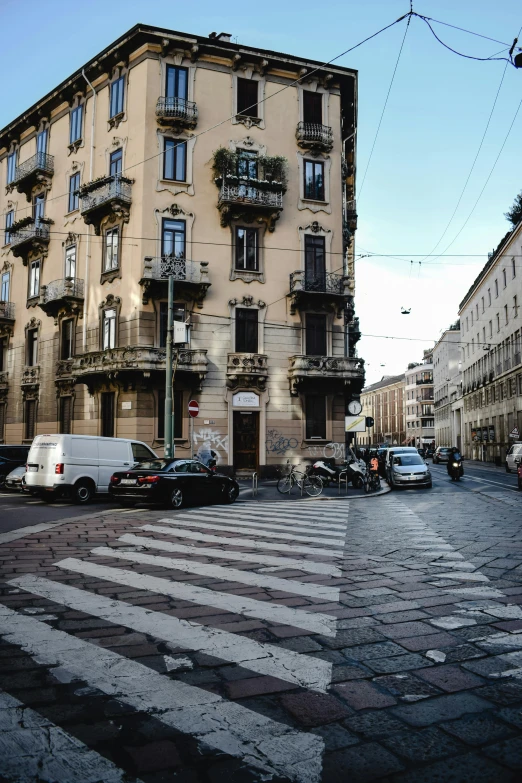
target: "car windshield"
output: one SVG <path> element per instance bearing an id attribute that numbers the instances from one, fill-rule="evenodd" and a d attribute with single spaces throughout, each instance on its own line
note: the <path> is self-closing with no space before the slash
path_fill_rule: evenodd
<path id="1" fill-rule="evenodd" d="M 423 465 L 424 463 L 421 457 L 417 454 L 410 454 L 406 453 L 399 456 L 395 456 L 393 462 L 394 465 L 400 466 Z"/>
<path id="2" fill-rule="evenodd" d="M 450 452 L 450 448 L 439 448 L 439 453 L 448 453 Z"/>
<path id="3" fill-rule="evenodd" d="M 137 470 L 149 470 L 160 471 L 167 470 L 170 465 L 172 461 L 164 459 L 155 459 L 141 462 L 134 468 Z"/>

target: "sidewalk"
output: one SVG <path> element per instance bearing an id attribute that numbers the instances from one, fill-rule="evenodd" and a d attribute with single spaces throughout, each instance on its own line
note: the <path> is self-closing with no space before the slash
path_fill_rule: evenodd
<path id="1" fill-rule="evenodd" d="M 347 493 L 343 485 L 340 489 L 336 486 L 325 487 L 320 495 L 316 498 L 307 496 L 304 492 L 302 497 L 300 490 L 296 487 L 288 494 L 282 494 L 277 489 L 277 480 L 268 480 L 259 482 L 257 494 L 252 493 L 252 479 L 244 479 L 238 481 L 240 488 L 240 494 L 238 500 L 254 500 L 262 502 L 274 502 L 304 500 L 308 501 L 319 500 L 325 501 L 346 500 L 357 498 L 371 499 L 389 493 L 390 489 L 387 483 L 381 479 L 381 491 L 366 494 L 363 490 L 356 490 L 349 484 Z"/>

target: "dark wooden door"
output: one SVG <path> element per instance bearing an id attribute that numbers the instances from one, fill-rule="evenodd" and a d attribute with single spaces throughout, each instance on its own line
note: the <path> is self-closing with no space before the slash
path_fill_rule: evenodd
<path id="1" fill-rule="evenodd" d="M 234 411 L 233 416 L 234 463 L 235 470 L 257 470 L 258 464 L 259 420 L 259 412 L 244 412 Z"/>

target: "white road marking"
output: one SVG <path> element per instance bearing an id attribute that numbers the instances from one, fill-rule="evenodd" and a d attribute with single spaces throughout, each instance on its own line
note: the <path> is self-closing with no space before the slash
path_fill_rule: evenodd
<path id="1" fill-rule="evenodd" d="M 108 760 L 39 714 L 8 694 L 0 692 L 0 775 L 18 783 L 33 783 L 37 780 L 58 783 L 124 783 L 129 779 L 126 773 L 121 770 Z"/>
<path id="2" fill-rule="evenodd" d="M 167 533 L 173 537 L 184 538 L 211 543 L 224 545 L 228 547 L 235 546 L 252 549 L 263 550 L 267 549 L 282 552 L 308 554 L 320 556 L 335 557 L 342 557 L 342 551 L 328 550 L 315 547 L 301 546 L 296 546 L 283 543 L 273 543 L 236 537 L 223 537 L 211 535 L 184 529 L 180 529 L 176 527 L 176 522 L 163 519 L 159 521 L 160 525 L 145 525 L 141 529 Z M 171 528 L 161 527 L 162 522 L 172 526 Z M 246 561 L 248 558 L 246 553 L 244 553 Z"/>
<path id="3" fill-rule="evenodd" d="M 267 601 L 259 601 L 248 597 L 218 592 L 186 583 L 174 582 L 153 576 L 83 561 L 75 558 L 67 558 L 54 564 L 60 568 L 148 591 L 203 605 L 223 609 L 234 614 L 263 619 L 273 623 L 278 623 L 308 630 L 312 633 L 335 636 L 336 632 L 336 618 L 326 614 L 296 609 Z"/>
<path id="4" fill-rule="evenodd" d="M 186 519 L 204 519 L 208 521 L 214 521 L 223 522 L 235 525 L 249 526 L 279 531 L 292 531 L 301 532 L 314 535 L 318 534 L 326 536 L 338 536 L 343 534 L 346 528 L 343 526 L 336 526 L 320 527 L 317 525 L 313 527 L 302 526 L 313 523 L 302 522 L 298 525 L 295 524 L 295 516 L 293 519 L 283 520 L 270 516 L 269 521 L 265 515 L 256 517 L 248 514 L 248 518 L 240 517 L 230 517 L 230 515 L 220 514 L 214 512 L 210 515 L 194 514 L 185 514 L 178 517 L 183 524 Z M 287 524 L 280 524 L 281 520 Z M 332 529 L 336 527 L 340 529 Z M 260 522 L 261 519 L 265 521 Z"/>
<path id="5" fill-rule="evenodd" d="M 465 477 L 466 481 L 472 481 L 480 483 L 488 483 L 500 486 L 505 490 L 516 492 L 518 492 L 517 487 L 512 487 L 504 483 L 496 481 L 489 479 L 475 477 L 470 475 L 466 472 Z M 441 470 L 439 475 L 444 474 Z"/>
<path id="6" fill-rule="evenodd" d="M 444 588 L 443 592 L 454 595 L 475 598 L 504 598 L 505 594 L 500 590 L 490 587 L 484 587 L 479 586 L 475 587 L 462 588 L 452 587 Z"/>
<path id="7" fill-rule="evenodd" d="M 234 520 L 234 524 L 208 523 L 209 515 L 201 515 L 201 519 L 207 521 L 190 521 L 185 516 L 181 515 L 175 519 L 162 519 L 158 521 L 162 524 L 165 523 L 170 524 L 181 525 L 192 528 L 217 531 L 230 532 L 234 533 L 239 532 L 245 535 L 260 535 L 264 525 L 255 523 L 244 523 L 239 520 Z M 344 539 L 334 539 L 330 540 L 316 536 L 312 536 L 296 535 L 290 526 L 288 532 L 282 533 L 267 530 L 266 535 L 271 538 L 279 540 L 291 539 L 298 542 L 309 543 L 317 543 L 330 546 L 344 547 Z M 238 530 L 236 526 L 251 525 Z M 196 518 L 192 515 L 191 519 Z"/>
<path id="8" fill-rule="evenodd" d="M 451 630 L 467 626 L 476 625 L 476 621 L 470 618 L 467 618 L 452 615 L 448 616 L 440 617 L 428 621 L 430 624 L 446 630 Z"/>
<path id="9" fill-rule="evenodd" d="M 189 560 L 147 554 L 140 552 L 130 552 L 119 549 L 112 549 L 108 547 L 98 547 L 91 550 L 91 554 L 115 558 L 153 565 L 219 579 L 226 581 L 258 586 L 289 593 L 323 599 L 328 602 L 335 602 L 339 600 L 339 588 L 301 582 L 294 580 L 259 574 L 255 572 L 242 570 L 211 564 L 203 564 Z"/>
<path id="10" fill-rule="evenodd" d="M 63 673 L 82 679 L 90 685 L 182 732 L 220 751 L 239 758 L 271 775 L 286 777 L 297 783 L 318 783 L 321 775 L 324 741 L 312 732 L 300 732 L 210 692 L 169 678 L 141 664 L 50 627 L 31 617 L 21 615 L 0 605 L 2 635 L 10 642 L 20 646 L 39 662 L 56 667 L 52 675 Z"/>
<path id="11" fill-rule="evenodd" d="M 333 514 L 326 517 L 319 517 L 315 515 L 277 511 L 273 511 L 269 509 L 262 511 L 254 511 L 234 510 L 234 514 L 223 509 L 212 509 L 212 516 L 217 515 L 227 518 L 230 522 L 234 521 L 236 517 L 243 518 L 263 519 L 267 521 L 278 520 L 285 522 L 295 522 L 297 519 L 307 525 L 312 526 L 323 526 L 327 528 L 334 528 L 343 531 L 346 529 L 346 521 L 343 523 L 332 522 L 331 520 L 341 519 L 337 515 Z M 193 511 L 186 511 L 185 513 L 191 515 Z"/>
<path id="12" fill-rule="evenodd" d="M 180 544 L 172 542 L 129 534 L 123 534 L 119 540 L 127 543 L 165 551 L 204 557 L 215 557 L 229 561 L 250 562 L 283 569 L 294 569 L 306 572 L 338 577 L 342 575 L 342 570 L 328 563 L 324 563 L 253 553 L 249 553 Z M 139 529 L 171 535 L 171 528 L 151 525 L 146 525 Z"/>

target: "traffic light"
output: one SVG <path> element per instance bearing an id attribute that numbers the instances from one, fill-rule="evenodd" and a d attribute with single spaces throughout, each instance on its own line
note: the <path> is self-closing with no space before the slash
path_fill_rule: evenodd
<path id="1" fill-rule="evenodd" d="M 367 416 L 365 421 L 366 427 L 367 428 L 372 428 L 374 425 L 374 418 L 370 416 Z"/>

